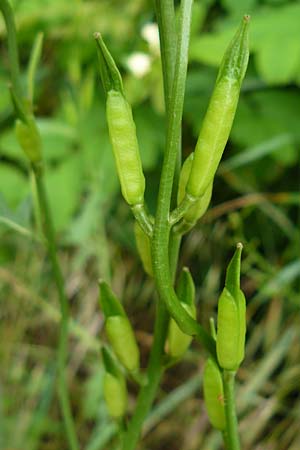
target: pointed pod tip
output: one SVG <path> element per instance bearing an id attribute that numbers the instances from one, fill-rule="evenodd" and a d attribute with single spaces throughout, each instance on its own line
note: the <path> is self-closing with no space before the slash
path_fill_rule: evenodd
<path id="1" fill-rule="evenodd" d="M 245 23 L 249 23 L 251 19 L 251 16 L 249 14 L 245 14 L 243 17 L 244 24 Z"/>
<path id="2" fill-rule="evenodd" d="M 238 242 L 236 246 L 237 249 L 239 250 L 243 250 L 243 244 L 240 242 Z"/>
<path id="3" fill-rule="evenodd" d="M 93 33 L 94 40 L 95 38 L 96 40 L 101 38 L 101 33 L 97 31 Z"/>

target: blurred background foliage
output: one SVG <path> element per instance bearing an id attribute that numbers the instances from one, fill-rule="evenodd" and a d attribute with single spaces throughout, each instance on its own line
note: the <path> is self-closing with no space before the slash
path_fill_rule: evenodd
<path id="1" fill-rule="evenodd" d="M 183 128 L 184 158 L 192 151 L 207 106 L 223 51 L 243 13 L 251 14 L 251 58 L 230 140 L 216 178 L 211 207 L 202 221 L 183 241 L 180 263 L 190 267 L 197 285 L 198 317 L 207 326 L 209 316 L 215 315 L 217 299 L 224 280 L 224 269 L 236 242 L 241 240 L 245 244 L 242 285 L 248 300 L 248 342 L 245 362 L 239 372 L 238 403 L 244 449 L 298 450 L 300 446 L 300 339 L 299 179 L 300 95 L 300 2 L 287 0 L 195 0 Z M 93 31 L 101 31 L 123 74 L 126 94 L 133 107 L 147 181 L 147 199 L 150 209 L 154 211 L 164 144 L 163 96 L 157 33 L 152 2 L 145 0 L 43 0 L 11 0 L 15 13 L 24 79 L 31 47 L 38 32 L 44 32 L 43 56 L 36 78 L 36 113 L 43 140 L 48 189 L 58 237 L 67 290 L 71 305 L 69 380 L 78 433 L 85 450 L 116 449 L 115 426 L 108 417 L 102 398 L 102 367 L 99 354 L 102 318 L 97 305 L 97 280 L 100 276 L 110 280 L 126 307 L 135 328 L 145 364 L 151 343 L 154 291 L 153 284 L 142 272 L 134 241 L 131 215 L 121 197 L 107 135 L 103 93 L 99 80 Z M 55 361 L 59 311 L 49 265 L 36 218 L 36 205 L 26 162 L 14 136 L 14 118 L 7 87 L 9 72 L 4 22 L 0 17 L 0 303 L 1 307 L 0 342 L 0 448 L 7 450 L 65 450 L 66 446 L 55 393 Z M 142 450 L 212 450 L 221 448 L 220 436 L 210 428 L 204 409 L 201 393 L 201 373 L 204 357 L 198 345 L 194 344 L 182 363 L 167 372 L 153 410 L 145 425 Z M 134 406 L 135 386 L 130 385 L 130 408 Z"/>

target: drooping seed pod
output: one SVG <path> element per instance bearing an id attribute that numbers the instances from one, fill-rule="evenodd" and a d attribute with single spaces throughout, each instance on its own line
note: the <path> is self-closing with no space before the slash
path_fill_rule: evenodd
<path id="1" fill-rule="evenodd" d="M 194 159 L 186 189 L 187 194 L 195 198 L 202 197 L 213 179 L 221 158 L 230 133 L 236 110 L 242 81 L 245 75 L 249 57 L 248 34 L 249 16 L 244 16 L 242 23 L 229 46 L 223 58 L 217 78 L 216 83 L 200 132 L 196 146 Z"/>
<path id="2" fill-rule="evenodd" d="M 134 230 L 137 248 L 144 268 L 145 272 L 152 277 L 153 275 L 152 265 L 151 246 L 150 239 L 142 229 L 137 221 L 135 221 L 134 226 Z"/>
<path id="3" fill-rule="evenodd" d="M 168 334 L 166 344 L 166 350 L 169 355 L 173 358 L 180 359 L 186 351 L 192 341 L 192 337 L 182 332 L 175 321 L 171 317 L 169 324 Z M 177 292 L 178 297 L 182 306 L 191 317 L 194 318 L 196 317 L 195 299 L 195 288 L 193 280 L 188 268 L 183 268 L 179 281 Z"/>
<path id="4" fill-rule="evenodd" d="M 111 416 L 115 418 L 119 418 L 123 417 L 126 413 L 127 405 L 127 393 L 126 382 L 124 377 L 116 362 L 113 357 L 110 353 L 107 348 L 103 347 L 102 350 L 102 358 L 105 369 L 105 372 L 103 382 L 103 391 L 104 397 L 108 411 Z"/>
<path id="5" fill-rule="evenodd" d="M 212 193 L 213 182 L 211 182 L 202 196 L 197 200 L 194 203 L 187 211 L 184 215 L 182 220 L 186 229 L 192 228 L 199 219 L 203 216 L 207 209 L 209 205 L 211 199 Z M 182 167 L 180 175 L 178 192 L 177 201 L 178 205 L 182 202 L 186 194 L 186 189 L 187 183 L 189 179 L 194 158 L 194 153 L 191 153 L 184 163 Z"/>
<path id="6" fill-rule="evenodd" d="M 226 428 L 225 412 L 224 407 L 224 397 L 223 382 L 221 374 L 219 369 L 216 363 L 210 358 L 206 361 L 204 369 L 203 380 L 204 400 L 207 414 L 211 423 L 213 427 L 222 431 Z"/>
<path id="7" fill-rule="evenodd" d="M 20 146 L 26 155 L 30 162 L 34 164 L 40 162 L 42 158 L 42 144 L 40 134 L 33 117 L 29 116 L 26 121 L 26 123 L 17 118 L 15 125 L 15 131 L 18 142 Z"/>
<path id="8" fill-rule="evenodd" d="M 246 330 L 246 303 L 244 295 L 240 289 L 240 266 L 241 260 L 242 244 L 238 244 L 235 252 L 228 266 L 226 275 L 225 286 L 220 297 L 218 304 L 218 314 L 217 337 L 216 345 L 218 361 L 221 367 L 225 369 L 234 371 L 238 368 L 244 357 L 245 338 Z"/>
<path id="9" fill-rule="evenodd" d="M 139 351 L 132 327 L 125 312 L 123 307 L 105 281 L 100 281 L 100 305 L 105 317 L 105 330 L 110 343 L 115 353 L 119 360 L 128 371 L 133 372 L 137 371 L 139 368 Z"/>

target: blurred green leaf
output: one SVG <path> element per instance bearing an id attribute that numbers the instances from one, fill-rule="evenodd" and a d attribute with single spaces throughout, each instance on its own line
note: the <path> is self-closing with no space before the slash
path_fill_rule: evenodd
<path id="1" fill-rule="evenodd" d="M 144 171 L 150 170 L 154 168 L 157 162 L 164 145 L 164 133 L 163 122 L 160 116 L 159 116 L 151 109 L 147 106 L 140 106 L 134 110 L 134 118 L 137 129 L 137 134 L 141 155 L 142 162 Z"/>
<path id="2" fill-rule="evenodd" d="M 10 165 L 1 163 L 0 168 L 1 192 L 3 196 L 9 207 L 16 207 L 29 193 L 29 186 L 28 181 L 26 177 L 21 171 Z"/>
<path id="3" fill-rule="evenodd" d="M 79 205 L 82 186 L 82 169 L 81 160 L 78 154 L 76 154 L 64 160 L 64 161 L 54 169 L 48 169 L 45 174 L 45 180 L 51 208 L 53 215 L 55 227 L 57 231 L 62 231 L 68 226 L 72 218 L 72 217 Z"/>
<path id="4" fill-rule="evenodd" d="M 263 79 L 267 82 L 277 83 L 275 84 L 290 82 L 296 80 L 297 70 L 296 70 L 300 63 L 299 38 L 300 4 L 298 2 L 284 5 L 280 8 L 276 7 L 262 7 L 256 10 L 252 18 L 251 28 L 250 47 L 251 51 L 255 54 L 258 70 Z M 218 66 L 227 45 L 233 35 L 237 25 L 237 20 L 230 20 L 223 20 L 218 29 L 212 32 L 204 34 L 192 40 L 190 50 L 190 56 L 191 60 L 214 66 Z M 237 5 L 241 2 L 235 2 Z"/>

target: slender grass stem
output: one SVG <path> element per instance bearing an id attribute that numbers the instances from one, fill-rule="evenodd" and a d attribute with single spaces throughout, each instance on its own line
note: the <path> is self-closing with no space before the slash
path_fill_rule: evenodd
<path id="1" fill-rule="evenodd" d="M 235 383 L 235 372 L 233 371 L 224 370 L 223 374 L 224 392 L 225 409 L 226 421 L 226 440 L 224 440 L 227 450 L 240 450 L 240 443 L 239 438 L 237 417 L 236 413 L 235 400 L 235 391 L 234 387 Z"/>
<path id="2" fill-rule="evenodd" d="M 46 239 L 53 272 L 53 276 L 55 281 L 60 303 L 61 317 L 58 351 L 58 394 L 69 446 L 71 450 L 79 450 L 79 445 L 76 434 L 74 422 L 71 411 L 67 382 L 65 370 L 67 357 L 68 329 L 69 307 L 64 288 L 64 282 L 57 256 L 57 250 L 55 240 L 55 236 L 51 214 L 43 181 L 43 175 L 41 170 L 37 166 L 33 165 L 33 176 L 36 185 L 42 225 Z M 0 0 L 0 9 L 4 17 L 7 31 L 8 41 L 8 49 L 11 77 L 13 98 L 16 106 L 20 103 L 20 114 L 27 114 L 23 109 L 22 86 L 21 87 L 18 49 L 15 22 L 12 8 L 7 0 Z"/>
<path id="3" fill-rule="evenodd" d="M 79 450 L 79 445 L 75 429 L 74 421 L 72 415 L 69 396 L 66 370 L 68 335 L 69 303 L 64 290 L 64 282 L 62 273 L 57 256 L 57 250 L 55 240 L 55 236 L 51 213 L 43 179 L 42 173 L 34 169 L 33 172 L 36 185 L 42 225 L 46 239 L 50 259 L 52 266 L 53 274 L 59 298 L 61 314 L 60 328 L 58 350 L 58 394 L 66 431 L 68 441 L 71 450 Z"/>
<path id="4" fill-rule="evenodd" d="M 0 0 L 0 9 L 3 15 L 5 21 L 7 32 L 8 46 L 8 50 L 10 66 L 11 80 L 15 93 L 20 98 L 22 93 L 21 90 L 19 62 L 17 41 L 17 37 L 15 23 L 12 9 L 8 0 Z"/>

